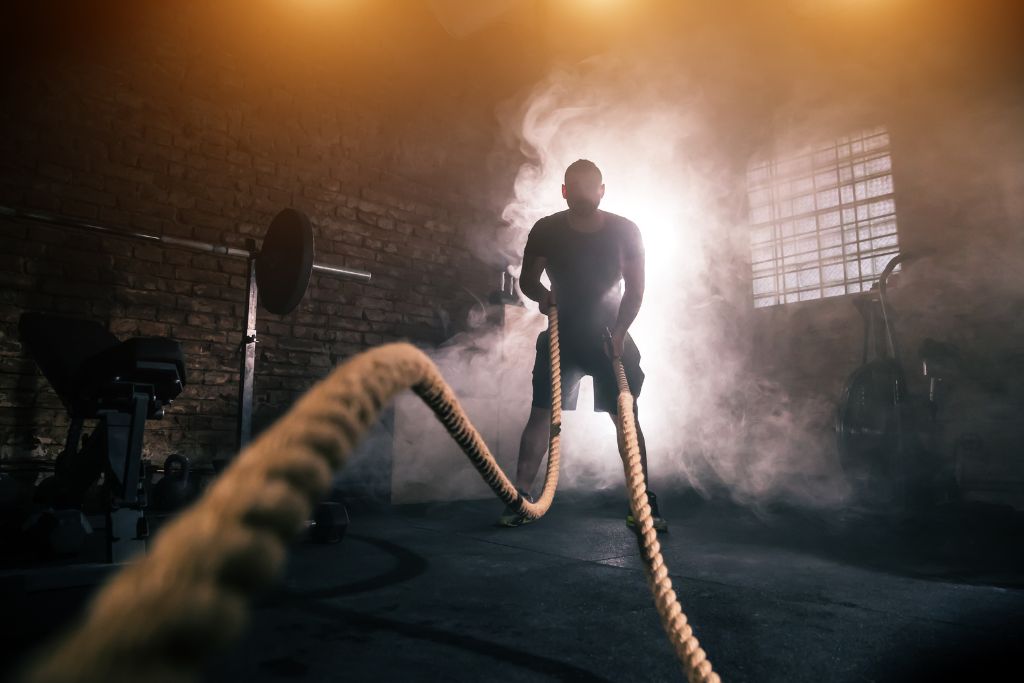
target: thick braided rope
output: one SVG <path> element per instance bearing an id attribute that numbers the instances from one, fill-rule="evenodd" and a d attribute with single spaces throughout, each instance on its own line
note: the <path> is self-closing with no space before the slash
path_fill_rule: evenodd
<path id="1" fill-rule="evenodd" d="M 720 679 L 699 643 L 679 603 L 671 582 L 653 523 L 652 511 L 647 498 L 634 415 L 634 402 L 620 358 L 614 358 L 613 365 L 619 387 L 618 402 L 618 441 L 626 477 L 631 509 L 637 525 L 640 547 L 648 583 L 665 631 L 682 665 L 683 671 L 689 683 L 720 683 Z"/>
<path id="2" fill-rule="evenodd" d="M 562 399 L 559 324 L 556 305 L 551 305 L 548 313 L 549 325 L 549 347 L 552 403 L 549 436 L 549 449 L 548 464 L 545 477 L 545 482 L 540 501 L 544 501 L 548 495 L 549 488 L 552 500 L 558 482 L 560 458 L 560 438 L 562 423 Z"/>
<path id="3" fill-rule="evenodd" d="M 500 468 L 430 359 L 410 344 L 390 344 L 356 355 L 308 391 L 283 418 L 245 449 L 195 504 L 162 530 L 147 556 L 121 570 L 97 595 L 78 628 L 66 636 L 49 658 L 37 662 L 24 678 L 34 682 L 194 681 L 208 658 L 238 637 L 247 619 L 248 600 L 281 573 L 289 541 L 298 534 L 316 501 L 328 490 L 333 473 L 342 467 L 358 440 L 376 420 L 382 407 L 397 393 L 410 387 L 424 398 L 501 500 L 535 519 L 543 515 L 550 506 L 557 485 L 559 430 L 553 430 L 544 494 L 536 504 L 522 498 Z M 552 364 L 558 364 L 557 335 L 553 335 Z M 560 394 L 560 372 L 554 375 Z"/>
<path id="4" fill-rule="evenodd" d="M 426 381 L 417 382 L 412 388 L 433 411 L 479 472 L 485 481 L 502 501 L 517 508 L 519 513 L 530 519 L 539 519 L 548 511 L 553 501 L 558 484 L 560 460 L 561 404 L 561 379 L 557 308 L 552 306 L 549 313 L 549 344 L 552 384 L 552 410 L 549 437 L 549 454 L 544 486 L 540 498 L 532 503 L 520 495 L 514 485 L 500 467 L 480 435 L 469 421 L 452 391 L 434 365 L 430 363 L 431 374 Z"/>
<path id="5" fill-rule="evenodd" d="M 315 503 L 328 489 L 333 472 L 341 468 L 362 434 L 374 423 L 382 407 L 398 392 L 411 387 L 428 403 L 501 500 L 536 519 L 550 507 L 557 484 L 561 404 L 557 312 L 550 311 L 553 396 L 551 448 L 544 493 L 538 503 L 529 503 L 518 494 L 458 405 L 436 367 L 422 352 L 407 344 L 389 344 L 355 356 L 306 393 L 287 414 L 247 448 L 197 502 L 163 530 L 146 557 L 120 571 L 95 598 L 79 627 L 63 638 L 49 658 L 37 662 L 23 679 L 34 682 L 94 681 L 195 681 L 208 658 L 238 637 L 247 619 L 249 599 L 281 572 L 288 542 L 296 536 Z M 664 582 L 650 581 L 662 619 L 691 681 L 717 681 L 682 616 L 668 583 L 669 601 L 654 590 Z M 620 395 L 619 407 L 623 420 L 620 442 L 629 454 L 630 501 L 644 537 L 645 560 L 668 581 L 654 536 L 655 563 L 646 552 L 653 533 L 649 505 L 636 514 L 641 489 L 634 485 L 640 471 L 631 396 Z M 692 672 L 704 670 L 708 677 L 695 679 Z"/>

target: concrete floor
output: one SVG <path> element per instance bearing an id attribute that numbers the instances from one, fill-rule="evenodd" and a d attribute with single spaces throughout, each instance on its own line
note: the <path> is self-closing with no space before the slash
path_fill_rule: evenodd
<path id="1" fill-rule="evenodd" d="M 259 601 L 246 639 L 210 667 L 208 681 L 522 681 L 682 681 L 643 578 L 635 537 L 625 526 L 622 494 L 585 497 L 560 494 L 550 514 L 536 524 L 507 530 L 493 525 L 501 506 L 493 501 L 411 506 L 349 505 L 352 522 L 342 544 L 296 546 L 284 584 Z M 980 678 L 1016 662 L 1024 639 L 1024 555 L 1021 519 L 1004 510 L 976 507 L 899 520 L 776 509 L 757 513 L 722 503 L 699 503 L 662 492 L 662 509 L 673 527 L 661 542 L 681 602 L 717 670 L 725 681 L 900 681 Z M 6 654 L 18 653 L 53 627 L 25 628 L 26 619 L 40 619 L 39 612 L 15 616 L 23 627 L 3 629 Z M 53 615 L 68 613 L 89 591 L 36 591 L 30 604 L 47 605 Z"/>

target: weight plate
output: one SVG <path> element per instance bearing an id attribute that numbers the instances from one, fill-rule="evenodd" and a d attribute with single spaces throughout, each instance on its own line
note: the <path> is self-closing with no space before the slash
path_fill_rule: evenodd
<path id="1" fill-rule="evenodd" d="M 314 258 L 314 239 L 311 224 L 307 216 L 301 212 L 289 208 L 281 211 L 271 222 L 256 260 L 256 278 L 260 302 L 271 313 L 282 315 L 290 313 L 300 302 L 306 291 L 312 270 Z"/>

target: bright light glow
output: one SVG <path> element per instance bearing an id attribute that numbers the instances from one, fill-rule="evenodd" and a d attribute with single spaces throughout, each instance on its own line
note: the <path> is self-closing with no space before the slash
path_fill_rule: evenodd
<path id="1" fill-rule="evenodd" d="M 830 417 L 827 401 L 797 402 L 751 367 L 754 341 L 745 334 L 742 318 L 753 311 L 749 297 L 738 299 L 740 278 L 749 278 L 749 246 L 738 217 L 721 201 L 743 187 L 743 178 L 724 166 L 707 142 L 716 139 L 715 126 L 698 100 L 686 102 L 687 84 L 649 78 L 645 70 L 606 59 L 592 61 L 553 75 L 533 92 L 515 125 L 532 160 L 519 170 L 513 199 L 503 215 L 520 237 L 513 249 L 521 256 L 528 231 L 540 217 L 567 208 L 559 192 L 565 167 L 578 158 L 590 158 L 602 169 L 607 191 L 601 207 L 636 221 L 645 240 L 647 283 L 643 307 L 631 330 L 641 351 L 646 378 L 640 403 L 641 424 L 647 437 L 652 479 L 667 478 L 697 486 L 725 484 L 740 500 L 759 500 L 782 495 L 828 503 L 842 499 L 848 490 L 836 462 L 823 455 L 827 447 L 819 440 Z M 581 391 L 579 410 L 564 415 L 563 468 L 566 485 L 589 489 L 622 485 L 622 472 L 610 419 L 594 412 Z M 534 316 L 534 328 L 543 322 Z"/>
<path id="2" fill-rule="evenodd" d="M 516 182 L 516 200 L 507 207 L 504 218 L 526 234 L 538 218 L 567 208 L 560 192 L 565 167 L 580 157 L 590 159 L 601 168 L 607 192 L 600 208 L 625 216 L 638 224 L 645 242 L 647 288 L 641 314 L 630 329 L 642 352 L 648 379 L 643 390 L 645 405 L 672 405 L 674 412 L 647 410 L 643 427 L 652 433 L 667 429 L 679 410 L 685 411 L 692 394 L 679 391 L 678 377 L 657 372 L 659 367 L 679 367 L 678 354 L 686 344 L 686 322 L 675 315 L 680 308 L 707 299 L 707 282 L 704 232 L 710 228 L 704 209 L 712 196 L 706 180 L 680 159 L 687 151 L 679 146 L 698 125 L 696 119 L 679 107 L 636 106 L 620 97 L 604 99 L 584 88 L 574 89 L 558 75 L 547 88 L 534 97 L 522 121 L 524 139 L 537 155 L 536 162 L 522 166 Z M 589 457 L 568 458 L 565 465 L 568 478 L 593 482 L 622 477 L 608 417 L 591 413 L 589 390 L 580 395 L 580 409 L 564 418 L 574 437 L 567 440 L 569 453 L 587 453 Z"/>
<path id="3" fill-rule="evenodd" d="M 622 114 L 596 107 L 558 107 L 555 98 L 534 101 L 523 126 L 534 135 L 528 140 L 540 153 L 539 162 L 522 167 L 516 183 L 517 200 L 506 209 L 505 219 L 527 232 L 540 217 L 566 209 L 560 190 L 565 167 L 579 158 L 589 158 L 602 169 L 607 192 L 600 208 L 625 216 L 638 224 L 644 237 L 646 252 L 647 291 L 644 307 L 634 329 L 638 335 L 654 331 L 661 324 L 652 313 L 662 300 L 677 300 L 680 292 L 672 285 L 700 279 L 704 263 L 699 233 L 703 183 L 688 174 L 688 169 L 679 167 L 671 144 L 664 144 L 664 130 L 684 130 L 688 122 L 677 112 L 639 112 L 625 119 L 616 120 Z"/>

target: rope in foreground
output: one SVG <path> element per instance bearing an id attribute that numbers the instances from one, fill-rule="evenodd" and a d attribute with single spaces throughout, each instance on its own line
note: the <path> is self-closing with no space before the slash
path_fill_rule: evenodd
<path id="1" fill-rule="evenodd" d="M 620 358 L 614 358 L 613 365 L 619 387 L 617 432 L 619 447 L 626 477 L 631 509 L 637 524 L 638 538 L 647 579 L 664 629 L 681 663 L 683 671 L 690 683 L 720 683 L 720 678 L 713 670 L 710 662 L 689 625 L 672 586 L 667 567 L 662 556 L 647 496 L 640 455 L 634 411 L 634 402 Z"/>
<path id="2" fill-rule="evenodd" d="M 23 677 L 33 683 L 82 682 L 197 681 L 207 660 L 239 637 L 248 619 L 248 602 L 282 572 L 288 544 L 299 534 L 314 505 L 328 490 L 334 473 L 342 468 L 361 436 L 373 425 L 383 407 L 398 393 L 411 387 L 429 406 L 499 498 L 532 519 L 542 517 L 551 506 L 557 486 L 560 460 L 561 382 L 557 311 L 549 312 L 552 377 L 552 414 L 548 462 L 542 495 L 535 504 L 523 498 L 499 466 L 430 358 L 410 344 L 386 344 L 353 357 L 309 390 L 286 415 L 243 450 L 200 499 L 161 531 L 145 557 L 119 571 L 94 599 L 81 623 Z M 648 580 L 660 617 L 690 683 L 717 683 L 719 679 L 691 630 L 675 596 L 654 530 L 641 469 L 631 394 L 619 359 L 614 360 L 620 388 L 618 437 Z"/>

